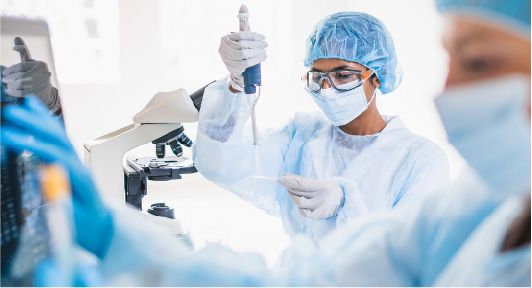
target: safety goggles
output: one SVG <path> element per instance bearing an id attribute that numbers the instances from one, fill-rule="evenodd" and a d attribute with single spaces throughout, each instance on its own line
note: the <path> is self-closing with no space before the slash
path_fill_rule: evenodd
<path id="1" fill-rule="evenodd" d="M 370 77 L 375 73 L 371 70 L 361 71 L 359 70 L 340 69 L 327 72 L 313 71 L 309 71 L 304 75 L 302 79 L 306 84 L 305 89 L 311 92 L 318 92 L 321 88 L 323 80 L 326 79 L 331 87 L 337 90 L 342 92 L 352 90 L 360 86 Z"/>

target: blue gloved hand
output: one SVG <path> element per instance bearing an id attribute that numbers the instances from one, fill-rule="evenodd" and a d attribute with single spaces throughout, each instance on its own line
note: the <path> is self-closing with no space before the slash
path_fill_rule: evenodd
<path id="1" fill-rule="evenodd" d="M 69 275 L 63 270 L 64 268 L 59 265 L 51 258 L 47 258 L 38 263 L 38 264 L 33 272 L 33 286 L 43 287 L 45 286 L 50 287 L 54 286 L 59 287 L 77 287 L 100 286 L 104 286 L 105 284 L 101 273 L 96 266 L 92 266 L 79 264 L 76 264 L 72 271 L 73 275 Z"/>
<path id="2" fill-rule="evenodd" d="M 10 96 L 8 95 L 7 90 L 7 85 L 5 85 L 2 81 L 0 84 L 0 91 L 1 99 L 2 103 L 7 103 Z M 0 65 L 0 75 L 6 68 L 6 67 L 2 65 Z"/>
<path id="3" fill-rule="evenodd" d="M 76 240 L 79 245 L 101 258 L 105 256 L 111 240 L 113 231 L 113 224 L 111 212 L 103 203 L 90 173 L 81 162 L 71 144 L 59 119 L 52 116 L 47 108 L 35 96 L 25 97 L 21 105 L 8 105 L 2 109 L 2 128 L 0 132 L 2 144 L 8 149 L 19 151 L 29 151 L 39 158 L 42 162 L 57 163 L 61 165 L 67 170 L 72 187 L 74 220 L 76 235 Z"/>

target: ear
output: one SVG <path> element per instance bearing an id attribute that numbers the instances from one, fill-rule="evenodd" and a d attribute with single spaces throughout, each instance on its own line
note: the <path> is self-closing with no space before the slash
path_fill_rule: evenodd
<path id="1" fill-rule="evenodd" d="M 373 83 L 374 87 L 379 88 L 380 86 L 380 79 L 379 81 L 378 77 L 374 77 L 372 80 L 372 85 Z"/>

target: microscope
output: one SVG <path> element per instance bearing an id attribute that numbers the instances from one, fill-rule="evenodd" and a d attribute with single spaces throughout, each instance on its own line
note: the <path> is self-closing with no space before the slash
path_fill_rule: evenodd
<path id="1" fill-rule="evenodd" d="M 181 179 L 183 174 L 188 174 L 198 172 L 193 164 L 187 166 L 182 164 L 187 158 L 183 156 L 183 146 L 191 148 L 192 142 L 185 134 L 181 123 L 191 123 L 197 121 L 204 90 L 207 85 L 190 95 L 183 89 L 178 89 L 174 91 L 157 93 L 147 104 L 144 108 L 133 117 L 133 123 L 127 126 L 92 140 L 85 144 L 85 162 L 91 171 L 99 188 L 105 196 L 115 197 L 121 195 L 129 205 L 139 210 L 143 210 L 142 199 L 147 193 L 147 186 L 148 180 L 157 181 L 167 181 L 177 179 Z M 150 142 L 155 145 L 155 156 L 142 158 L 124 157 L 128 151 Z M 173 218 L 173 210 L 161 203 L 156 203 L 147 211 L 153 215 Z M 173 155 L 167 156 L 166 149 L 168 145 Z"/>

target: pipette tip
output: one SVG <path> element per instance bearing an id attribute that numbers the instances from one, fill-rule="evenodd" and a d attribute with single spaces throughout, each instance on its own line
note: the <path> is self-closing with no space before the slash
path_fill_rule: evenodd
<path id="1" fill-rule="evenodd" d="M 239 8 L 239 13 L 243 14 L 244 13 L 248 13 L 248 9 L 246 5 L 241 5 L 240 10 Z"/>

